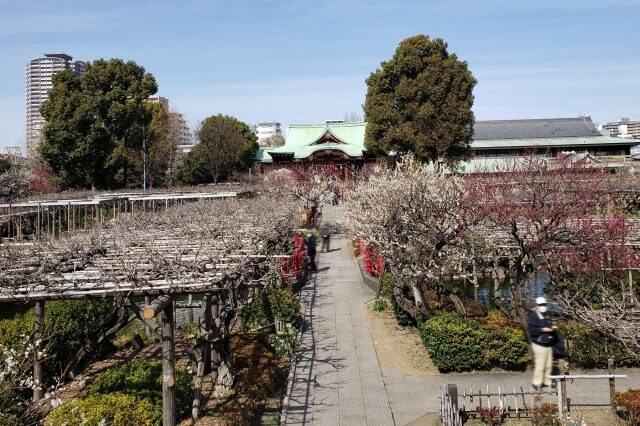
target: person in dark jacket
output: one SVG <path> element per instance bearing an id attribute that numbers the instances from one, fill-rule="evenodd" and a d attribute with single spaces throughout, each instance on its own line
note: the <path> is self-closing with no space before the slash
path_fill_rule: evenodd
<path id="1" fill-rule="evenodd" d="M 533 390 L 538 391 L 543 387 L 552 385 L 550 378 L 553 362 L 553 355 L 554 333 L 557 327 L 553 325 L 547 311 L 547 303 L 545 297 L 538 297 L 536 300 L 536 306 L 531 313 L 528 323 L 528 329 L 531 339 L 535 367 L 532 382 Z"/>
<path id="2" fill-rule="evenodd" d="M 316 238 L 314 233 L 310 232 L 307 236 L 306 244 L 307 250 L 307 254 L 309 258 L 309 266 L 312 272 L 317 272 L 317 267 L 315 262 L 316 250 Z"/>

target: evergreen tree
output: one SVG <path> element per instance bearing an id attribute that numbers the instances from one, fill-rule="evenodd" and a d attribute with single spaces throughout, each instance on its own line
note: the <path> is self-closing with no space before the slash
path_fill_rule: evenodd
<path id="1" fill-rule="evenodd" d="M 466 62 L 458 60 L 456 54 L 449 54 L 446 43 L 441 39 L 431 39 L 425 35 L 418 35 L 401 41 L 391 60 L 382 62 L 381 67 L 371 74 L 366 81 L 368 88 L 364 108 L 367 123 L 365 145 L 369 151 L 381 155 L 392 151 L 398 154 L 413 153 L 421 161 L 434 162 L 442 158 L 450 163 L 466 156 L 473 133 L 474 114 L 471 109 L 473 104 L 473 89 L 477 81 L 468 69 Z"/>
<path id="2" fill-rule="evenodd" d="M 222 179 L 226 177 L 233 171 L 246 171 L 250 169 L 253 163 L 256 152 L 258 148 L 257 137 L 247 124 L 229 116 L 220 114 L 209 117 L 202 122 L 197 132 L 198 143 L 189 154 L 183 158 L 176 169 L 174 176 L 176 182 L 182 184 L 217 183 Z"/>
<path id="3" fill-rule="evenodd" d="M 93 187 L 108 188 L 128 186 L 131 165 L 142 151 L 141 126 L 151 120 L 144 101 L 158 90 L 154 77 L 133 61 L 125 62 L 119 59 L 101 60 L 87 64 L 81 77 L 69 70 L 60 71 L 53 78 L 53 86 L 49 93 L 49 99 L 41 106 L 41 113 L 47 122 L 44 128 L 44 140 L 39 147 L 39 153 L 58 178 L 62 187 Z"/>

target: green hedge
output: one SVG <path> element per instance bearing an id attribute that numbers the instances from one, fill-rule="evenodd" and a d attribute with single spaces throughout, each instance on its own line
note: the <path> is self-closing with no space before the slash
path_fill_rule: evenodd
<path id="1" fill-rule="evenodd" d="M 149 400 L 135 398 L 134 396 L 122 394 L 114 394 L 112 395 L 96 395 L 72 402 L 59 407 L 49 414 L 45 420 L 45 426 L 102 426 L 106 425 L 115 426 L 159 426 L 161 422 L 161 416 Z"/>
<path id="2" fill-rule="evenodd" d="M 436 367 L 442 372 L 476 370 L 483 369 L 488 365 L 483 353 L 483 333 L 478 323 L 474 321 L 455 314 L 444 313 L 436 316 L 423 323 L 420 330 L 422 338 Z"/>
<path id="3" fill-rule="evenodd" d="M 559 328 L 567 341 L 570 355 L 569 360 L 571 364 L 580 368 L 590 369 L 593 368 L 607 368 L 608 359 L 613 357 L 616 367 L 640 367 L 640 359 L 636 357 L 618 341 L 601 335 L 593 329 L 583 325 L 574 323 L 560 324 Z"/>
<path id="4" fill-rule="evenodd" d="M 145 400 L 152 404 L 155 414 L 161 417 L 162 403 L 162 366 L 161 361 L 138 358 L 118 367 L 109 370 L 98 377 L 89 388 L 89 395 L 125 394 L 141 400 Z M 190 412 L 192 400 L 191 378 L 183 369 L 177 368 L 175 376 L 176 382 L 175 388 L 176 400 L 176 410 L 178 417 L 184 416 Z"/>
<path id="5" fill-rule="evenodd" d="M 484 344 L 483 353 L 489 366 L 506 370 L 525 370 L 529 358 L 527 348 L 527 342 L 524 333 L 521 329 L 513 327 L 492 325 L 486 325 L 482 327 L 484 334 L 483 338 Z"/>
<path id="6" fill-rule="evenodd" d="M 422 339 L 427 348 L 434 363 L 439 370 L 445 372 L 479 370 L 498 368 L 509 370 L 516 370 L 525 368 L 528 360 L 527 351 L 527 345 L 524 334 L 519 328 L 492 324 L 483 325 L 474 320 L 451 313 L 443 313 L 435 316 L 420 325 Z"/>

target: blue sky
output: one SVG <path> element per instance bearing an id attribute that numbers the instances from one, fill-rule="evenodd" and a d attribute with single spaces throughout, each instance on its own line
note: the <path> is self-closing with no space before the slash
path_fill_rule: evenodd
<path id="1" fill-rule="evenodd" d="M 213 1 L 123 0 L 99 1 L 0 1 L 0 147 L 24 144 L 24 64 L 46 52 L 65 52 L 81 60 L 115 57 L 134 60 L 156 76 L 160 95 L 169 98 L 171 106 L 184 113 L 192 125 L 213 113 L 231 114 L 249 123 L 276 120 L 284 124 L 320 122 L 326 119 L 340 119 L 353 110 L 360 114 L 366 88 L 364 79 L 391 55 L 401 39 L 421 33 L 446 39 L 450 50 L 466 61 L 477 80 L 474 109 L 477 119 L 491 119 L 591 115 L 596 122 L 611 121 L 623 116 L 640 119 L 640 29 L 636 23 L 640 15 L 640 1 L 544 0 L 384 0 L 241 0 Z"/>

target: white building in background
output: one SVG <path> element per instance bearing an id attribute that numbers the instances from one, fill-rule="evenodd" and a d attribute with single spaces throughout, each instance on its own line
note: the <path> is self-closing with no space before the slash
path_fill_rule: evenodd
<path id="1" fill-rule="evenodd" d="M 166 112 L 169 112 L 169 101 L 167 98 L 160 96 L 156 95 L 152 95 L 154 96 L 151 96 L 147 99 L 149 102 L 162 104 Z"/>
<path id="2" fill-rule="evenodd" d="M 43 102 L 48 99 L 48 92 L 52 87 L 52 79 L 54 74 L 65 69 L 71 69 L 78 75 L 82 74 L 84 67 L 84 62 L 78 61 L 73 61 L 72 57 L 63 53 L 52 53 L 48 54 L 44 54 L 44 57 L 34 59 L 28 62 L 25 67 L 26 115 L 26 131 L 27 157 L 34 157 L 37 152 L 37 147 L 41 141 L 42 137 L 42 132 L 45 121 L 40 112 L 40 108 Z"/>
<path id="3" fill-rule="evenodd" d="M 255 129 L 255 132 L 258 138 L 258 142 L 260 146 L 266 146 L 267 142 L 267 139 L 273 136 L 278 135 L 282 136 L 281 124 L 277 122 L 267 122 L 265 123 L 258 123 Z"/>
<path id="4" fill-rule="evenodd" d="M 607 132 L 609 136 L 616 137 L 636 139 L 640 139 L 640 121 L 632 121 L 627 118 L 621 118 L 620 121 L 607 123 L 602 125 L 598 125 L 598 130 Z"/>
<path id="5" fill-rule="evenodd" d="M 175 115 L 178 126 L 178 143 L 176 149 L 176 156 L 175 161 L 177 161 L 192 150 L 196 143 L 194 135 L 182 113 L 172 112 L 171 115 Z"/>

